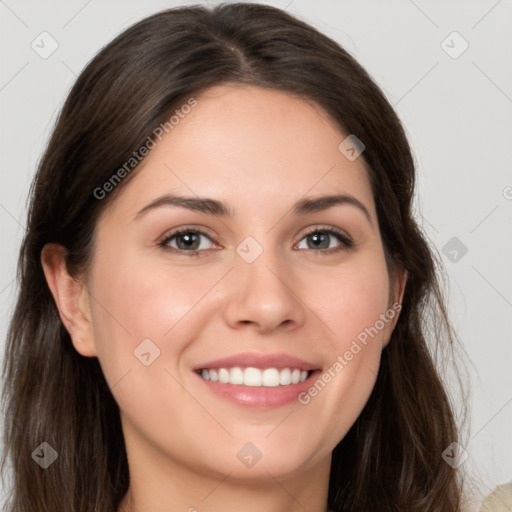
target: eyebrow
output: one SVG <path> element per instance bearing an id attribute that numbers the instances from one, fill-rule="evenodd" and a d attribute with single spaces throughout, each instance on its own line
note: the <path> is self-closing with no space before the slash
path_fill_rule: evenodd
<path id="1" fill-rule="evenodd" d="M 157 208 L 174 206 L 185 208 L 194 211 L 216 216 L 233 218 L 235 214 L 234 210 L 224 202 L 214 199 L 202 197 L 188 197 L 171 194 L 166 194 L 159 197 L 144 207 L 136 214 L 135 219 L 142 217 L 146 213 Z M 348 194 L 338 194 L 302 199 L 293 204 L 292 210 L 294 215 L 302 215 L 326 210 L 336 205 L 349 205 L 357 208 L 363 213 L 372 226 L 373 224 L 370 213 L 363 203 L 353 196 Z"/>

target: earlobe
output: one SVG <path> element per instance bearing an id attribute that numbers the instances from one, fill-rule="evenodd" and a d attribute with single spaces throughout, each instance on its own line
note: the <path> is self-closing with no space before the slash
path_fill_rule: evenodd
<path id="1" fill-rule="evenodd" d="M 62 245 L 52 243 L 44 245 L 41 255 L 41 261 L 48 286 L 52 294 L 61 319 L 72 340 L 75 349 L 82 355 L 88 357 L 96 357 L 96 349 L 94 343 L 88 292 L 86 286 L 69 274 L 66 263 L 66 250 Z"/>
<path id="2" fill-rule="evenodd" d="M 397 273 L 396 282 L 395 303 L 402 304 L 406 285 L 408 277 L 408 272 L 405 268 L 400 268 Z"/>
<path id="3" fill-rule="evenodd" d="M 408 274 L 407 270 L 399 266 L 396 271 L 392 283 L 390 301 L 388 305 L 388 311 L 385 313 L 387 318 L 391 317 L 384 333 L 383 342 L 383 347 L 387 346 L 391 338 L 392 333 L 397 323 L 401 310 Z"/>
<path id="4" fill-rule="evenodd" d="M 394 281 L 393 296 L 394 300 L 391 306 L 393 309 L 397 310 L 392 322 L 392 329 L 394 329 L 398 320 L 399 314 L 400 312 L 406 285 L 408 277 L 408 273 L 406 269 L 399 267 L 396 272 Z"/>

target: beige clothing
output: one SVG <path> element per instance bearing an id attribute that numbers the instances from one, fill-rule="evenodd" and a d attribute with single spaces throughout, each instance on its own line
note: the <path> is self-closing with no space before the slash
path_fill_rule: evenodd
<path id="1" fill-rule="evenodd" d="M 512 512 L 512 482 L 507 484 L 497 486 L 490 495 L 486 497 L 479 511 L 480 512 Z"/>

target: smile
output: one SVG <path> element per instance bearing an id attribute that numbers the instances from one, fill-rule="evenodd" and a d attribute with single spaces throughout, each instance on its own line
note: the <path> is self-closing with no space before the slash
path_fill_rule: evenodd
<path id="1" fill-rule="evenodd" d="M 263 369 L 252 367 L 243 367 L 236 366 L 229 368 L 202 369 L 197 371 L 205 381 L 216 382 L 253 387 L 271 387 L 286 386 L 303 382 L 307 379 L 311 372 L 295 368 L 285 368 L 281 369 L 273 368 L 267 368 Z"/>

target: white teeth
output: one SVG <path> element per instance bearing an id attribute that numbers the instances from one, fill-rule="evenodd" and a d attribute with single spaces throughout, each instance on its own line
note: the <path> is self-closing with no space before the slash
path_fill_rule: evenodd
<path id="1" fill-rule="evenodd" d="M 224 368 L 220 368 L 218 374 L 219 382 L 224 383 L 228 383 L 230 379 L 230 376 L 229 371 Z"/>
<path id="2" fill-rule="evenodd" d="M 274 368 L 269 368 L 271 369 L 265 369 L 262 374 L 262 378 L 263 386 L 266 387 L 272 387 L 279 386 L 279 372 L 278 370 Z"/>
<path id="3" fill-rule="evenodd" d="M 244 374 L 243 370 L 239 367 L 234 367 L 230 369 L 229 381 L 230 383 L 240 385 L 244 383 Z"/>
<path id="4" fill-rule="evenodd" d="M 281 370 L 274 368 L 260 369 L 252 367 L 240 368 L 242 367 L 232 367 L 234 368 L 203 369 L 201 375 L 204 379 L 214 382 L 228 383 L 236 385 L 243 385 L 253 387 L 270 387 L 285 386 L 298 383 L 303 382 L 307 379 L 309 372 L 305 370 L 286 368 Z"/>
<path id="5" fill-rule="evenodd" d="M 288 368 L 281 370 L 279 376 L 279 383 L 282 385 L 287 385 L 291 384 L 291 370 Z"/>
<path id="6" fill-rule="evenodd" d="M 256 387 L 256 386 L 261 387 L 262 385 L 262 371 L 256 368 L 248 367 L 244 371 L 244 385 Z"/>

